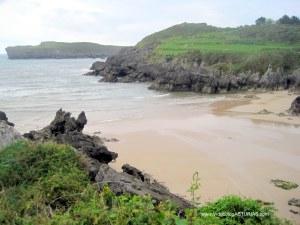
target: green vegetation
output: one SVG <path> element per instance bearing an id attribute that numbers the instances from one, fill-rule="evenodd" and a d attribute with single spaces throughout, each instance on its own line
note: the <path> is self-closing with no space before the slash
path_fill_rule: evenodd
<path id="1" fill-rule="evenodd" d="M 293 182 L 281 180 L 279 179 L 274 179 L 270 181 L 277 187 L 281 188 L 285 190 L 289 190 L 297 188 L 299 185 Z"/>
<path id="2" fill-rule="evenodd" d="M 280 67 L 287 71 L 300 67 L 300 25 L 296 23 L 292 23 L 282 22 L 282 18 L 275 23 L 268 19 L 261 17 L 256 22 L 257 25 L 245 26 L 234 28 L 219 28 L 202 24 L 195 24 L 183 23 L 151 35 L 147 37 L 138 44 L 138 47 L 155 46 L 152 57 L 155 59 L 166 58 L 170 59 L 177 58 L 192 58 L 198 61 L 204 61 L 208 66 L 224 63 L 229 65 L 231 72 L 238 72 L 247 70 L 264 73 L 270 63 L 275 67 Z M 288 18 L 295 21 L 295 17 Z"/>
<path id="3" fill-rule="evenodd" d="M 148 224 L 155 225 L 162 224 L 171 225 L 224 224 L 228 225 L 233 224 L 287 224 L 287 222 L 278 219 L 274 214 L 274 208 L 264 206 L 256 201 L 233 196 L 225 197 L 215 202 L 193 209 L 185 209 L 185 216 L 178 216 L 178 209 L 168 202 L 158 204 L 149 197 L 145 197 L 125 195 L 117 196 L 106 187 L 100 194 L 94 185 L 90 182 L 86 173 L 82 168 L 79 158 L 71 147 L 52 143 L 38 144 L 26 142 L 18 142 L 0 152 L 0 224 L 18 225 L 29 224 L 68 224 L 72 225 L 76 224 L 123 225 L 139 225 Z M 193 181 L 194 191 L 199 188 L 199 177 L 195 175 Z"/>

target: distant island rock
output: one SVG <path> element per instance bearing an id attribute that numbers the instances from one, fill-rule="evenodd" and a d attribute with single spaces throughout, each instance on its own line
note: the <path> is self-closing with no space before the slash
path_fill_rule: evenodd
<path id="1" fill-rule="evenodd" d="M 52 58 L 56 59 L 73 58 L 103 58 L 112 56 L 118 54 L 121 49 L 126 47 L 122 46 L 100 45 L 100 44 L 85 42 L 70 43 L 60 42 L 54 42 L 50 41 L 48 42 L 42 42 L 36 46 L 19 46 L 7 47 L 6 50 L 9 59 L 43 59 Z"/>

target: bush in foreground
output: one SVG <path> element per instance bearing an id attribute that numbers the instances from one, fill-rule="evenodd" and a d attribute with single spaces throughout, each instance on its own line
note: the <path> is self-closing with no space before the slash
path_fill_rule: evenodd
<path id="1" fill-rule="evenodd" d="M 275 217 L 273 208 L 264 206 L 256 201 L 233 196 L 225 197 L 217 201 L 198 208 L 186 210 L 178 217 L 178 209 L 169 202 L 156 203 L 148 196 L 143 197 L 126 195 L 116 196 L 107 187 L 100 194 L 94 185 L 90 182 L 86 173 L 81 166 L 79 158 L 71 147 L 52 143 L 40 144 L 25 142 L 19 142 L 8 147 L 0 153 L 0 224 L 75 224 L 124 225 L 163 224 L 178 225 L 201 224 L 283 224 L 287 223 Z M 248 212 L 252 215 L 239 215 Z"/>

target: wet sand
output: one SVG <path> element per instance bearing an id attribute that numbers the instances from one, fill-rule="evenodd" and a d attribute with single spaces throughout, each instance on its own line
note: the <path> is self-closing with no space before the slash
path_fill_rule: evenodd
<path id="1" fill-rule="evenodd" d="M 236 117 L 246 118 L 251 119 L 255 121 L 265 121 L 275 123 L 279 123 L 295 125 L 297 126 L 300 125 L 300 117 L 289 116 L 288 110 L 290 106 L 292 101 L 298 96 L 296 93 L 290 93 L 287 91 L 278 91 L 276 92 L 253 93 L 229 95 L 227 100 L 217 102 L 212 105 L 214 113 L 218 115 L 230 115 Z"/>
<path id="2" fill-rule="evenodd" d="M 190 184 L 193 173 L 198 170 L 201 180 L 201 187 L 200 194 L 202 202 L 212 201 L 222 196 L 232 194 L 259 199 L 268 202 L 274 202 L 280 216 L 291 219 L 296 223 L 300 223 L 300 216 L 289 212 L 288 200 L 294 197 L 300 198 L 300 188 L 288 191 L 280 189 L 269 183 L 271 179 L 280 179 L 292 181 L 300 184 L 300 156 L 299 141 L 300 129 L 296 126 L 299 122 L 299 118 L 281 121 L 283 117 L 276 116 L 277 120 L 273 120 L 270 114 L 266 115 L 254 114 L 264 108 L 277 113 L 284 111 L 290 104 L 290 100 L 294 97 L 280 91 L 273 99 L 273 94 L 268 93 L 258 94 L 256 99 L 244 98 L 244 95 L 227 96 L 225 100 L 206 107 L 195 105 L 185 107 L 181 106 L 162 109 L 155 114 L 140 119 L 136 119 L 98 124 L 94 122 L 88 125 L 88 132 L 102 131 L 101 137 L 116 138 L 120 141 L 106 143 L 110 149 L 119 153 L 119 158 L 111 165 L 119 170 L 124 163 L 129 163 L 151 174 L 158 180 L 167 185 L 172 191 L 188 198 L 187 190 Z"/>

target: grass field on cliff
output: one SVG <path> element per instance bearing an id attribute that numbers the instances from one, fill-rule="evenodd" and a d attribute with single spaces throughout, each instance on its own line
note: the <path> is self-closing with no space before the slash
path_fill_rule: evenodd
<path id="1" fill-rule="evenodd" d="M 180 37 L 176 38 L 172 38 L 167 41 L 163 42 L 157 49 L 157 53 L 162 55 L 169 56 L 175 56 L 184 54 L 193 51 L 198 51 L 202 53 L 222 53 L 248 55 L 252 55 L 270 52 L 268 53 L 276 52 L 293 51 L 298 49 L 300 52 L 300 44 L 288 44 L 272 42 L 258 43 L 244 42 L 240 40 L 236 39 L 237 40 L 232 39 L 226 40 L 226 36 L 224 37 L 217 32 L 209 33 L 203 35 L 194 37 L 186 38 Z"/>
<path id="2" fill-rule="evenodd" d="M 213 224 L 217 225 L 258 224 L 273 225 L 278 224 L 288 224 L 288 222 L 276 218 L 274 208 L 263 205 L 257 201 L 233 196 L 224 197 L 214 202 L 191 209 L 186 209 L 184 215 L 179 216 L 177 207 L 168 202 L 156 203 L 148 196 L 136 196 L 124 195 L 116 196 L 106 187 L 100 194 L 97 190 L 97 186 L 89 181 L 88 175 L 83 168 L 80 159 L 72 148 L 68 146 L 51 143 L 40 144 L 22 141 L 14 144 L 0 152 L 0 224 L 7 225 L 63 224 L 68 225 L 149 225 L 188 225 Z M 253 215 L 237 216 L 241 212 L 249 212 Z"/>
<path id="3" fill-rule="evenodd" d="M 153 34 L 147 37 L 137 45 L 142 48 L 149 45 L 155 45 L 154 56 L 157 58 L 176 58 L 185 57 L 189 58 L 190 55 L 199 60 L 204 62 L 209 65 L 214 65 L 222 63 L 231 64 L 233 69 L 237 71 L 246 70 L 251 70 L 261 72 L 265 71 L 269 63 L 276 67 L 281 67 L 285 70 L 291 70 L 300 66 L 300 25 L 271 24 L 244 26 L 236 28 L 219 28 L 202 24 L 195 24 L 183 23 Z"/>

